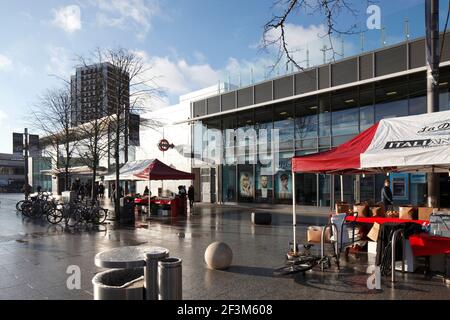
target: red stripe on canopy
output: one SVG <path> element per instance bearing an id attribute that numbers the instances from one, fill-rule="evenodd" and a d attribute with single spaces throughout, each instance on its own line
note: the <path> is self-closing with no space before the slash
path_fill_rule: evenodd
<path id="1" fill-rule="evenodd" d="M 175 169 L 165 164 L 157 159 L 153 160 L 142 172 L 135 174 L 136 177 L 141 178 L 153 180 L 195 180 L 195 175 L 191 173 L 186 172 Z"/>
<path id="2" fill-rule="evenodd" d="M 360 155 L 366 151 L 370 144 L 378 128 L 378 122 L 349 141 L 328 151 L 322 152 L 317 154 L 302 156 L 297 156 L 292 158 L 292 171 L 297 172 L 322 173 L 333 172 L 335 173 L 356 171 L 360 169 L 361 167 Z"/>

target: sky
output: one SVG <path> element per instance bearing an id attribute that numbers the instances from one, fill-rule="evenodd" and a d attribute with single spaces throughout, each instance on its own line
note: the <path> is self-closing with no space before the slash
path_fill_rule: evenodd
<path id="1" fill-rule="evenodd" d="M 270 68 L 276 56 L 276 48 L 260 49 L 263 27 L 273 14 L 281 11 L 282 7 L 273 4 L 273 0 L 63 0 L 0 0 L 0 129 L 0 153 L 12 153 L 12 132 L 22 132 L 24 127 L 29 125 L 27 118 L 31 108 L 45 91 L 62 85 L 62 79 L 69 79 L 77 64 L 77 56 L 89 56 L 97 48 L 113 48 L 122 47 L 140 54 L 151 69 L 152 75 L 166 95 L 152 101 L 151 109 L 177 103 L 179 95 L 210 86 L 229 79 L 233 83 L 249 83 L 252 68 L 255 81 L 287 72 L 284 67 Z M 385 30 L 386 45 L 405 40 L 405 17 L 409 19 L 409 32 L 411 38 L 422 36 L 424 31 L 423 0 L 409 0 L 389 1 L 381 0 L 375 3 L 381 8 L 381 20 Z M 297 50 L 296 57 L 299 61 L 305 60 L 307 47 L 310 53 L 310 65 L 323 63 L 321 49 L 325 41 L 320 37 L 325 29 L 323 18 L 320 13 L 312 14 L 297 12 L 287 20 L 286 31 L 288 43 Z M 367 2 L 354 0 L 356 15 L 343 11 L 336 18 L 336 26 L 344 31 L 353 23 L 365 28 Z M 344 49 L 344 57 L 361 53 L 361 38 L 359 34 L 343 37 L 343 44 L 335 35 L 336 51 Z M 365 34 L 363 51 L 372 50 L 381 47 L 381 30 L 368 30 Z M 447 1 L 441 1 L 441 26 L 447 12 Z"/>

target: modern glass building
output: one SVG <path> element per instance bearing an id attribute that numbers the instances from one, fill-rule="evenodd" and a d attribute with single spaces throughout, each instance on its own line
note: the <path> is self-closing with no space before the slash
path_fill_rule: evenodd
<path id="1" fill-rule="evenodd" d="M 230 203 L 257 203 L 292 204 L 292 188 L 296 187 L 297 203 L 303 205 L 329 207 L 340 197 L 339 180 L 330 175 L 300 174 L 296 175 L 296 186 L 292 186 L 291 159 L 294 155 L 305 155 L 328 150 L 345 142 L 382 119 L 426 113 L 426 76 L 424 39 L 416 39 L 333 63 L 323 65 L 196 101 L 191 104 L 192 144 L 192 166 L 200 178 L 203 201 Z M 385 178 L 391 179 L 396 204 L 420 204 L 427 200 L 426 174 L 408 173 L 404 174 L 378 175 L 344 175 L 344 197 L 348 201 L 380 200 L 380 192 Z M 219 137 L 213 132 L 220 132 L 224 138 L 222 150 L 224 160 L 230 154 L 230 145 L 225 132 L 230 129 L 255 129 L 258 135 L 259 129 L 279 129 L 279 147 L 276 155 L 279 159 L 279 170 L 272 175 L 262 174 L 265 164 L 252 161 L 252 152 L 258 152 L 261 143 L 258 139 L 246 139 L 248 149 L 243 156 L 249 161 L 224 162 L 218 163 L 211 160 L 211 153 L 205 152 L 206 146 Z M 450 106 L 449 92 L 450 74 L 450 41 L 445 41 L 441 61 L 440 90 L 440 110 L 448 110 Z M 450 187 L 449 175 L 443 174 L 441 178 L 441 206 L 450 207 L 449 191 Z"/>

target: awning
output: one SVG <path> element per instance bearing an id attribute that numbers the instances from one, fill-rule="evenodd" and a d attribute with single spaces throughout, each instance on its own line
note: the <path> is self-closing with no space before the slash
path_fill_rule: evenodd
<path id="1" fill-rule="evenodd" d="M 370 144 L 378 128 L 378 124 L 376 124 L 371 127 L 344 144 L 330 150 L 316 154 L 296 157 L 292 158 L 292 171 L 297 172 L 324 173 L 356 171 L 360 169 L 361 167 L 360 155 L 366 151 Z"/>
<path id="2" fill-rule="evenodd" d="M 331 150 L 313 155 L 294 157 L 292 161 L 292 170 L 295 172 L 328 173 L 332 174 L 374 172 L 399 171 L 410 172 L 418 171 L 423 172 L 447 172 L 450 168 L 450 111 L 443 111 L 434 113 L 403 117 L 384 119 L 358 135 L 349 141 Z"/>
<path id="3" fill-rule="evenodd" d="M 178 170 L 167 165 L 155 158 L 146 168 L 139 173 L 135 174 L 136 177 L 145 180 L 194 180 L 195 176 L 194 174 Z"/>
<path id="4" fill-rule="evenodd" d="M 70 167 L 68 171 L 71 174 L 85 175 L 92 174 L 92 169 L 87 166 L 79 166 L 75 167 Z M 53 175 L 64 174 L 66 169 L 62 168 L 58 168 L 60 169 L 56 169 L 40 170 L 41 174 L 46 175 Z M 97 174 L 103 174 L 107 173 L 107 168 L 103 167 L 98 167 L 97 170 Z"/>
<path id="5" fill-rule="evenodd" d="M 120 180 L 136 181 L 137 180 L 148 180 L 144 178 L 138 178 L 135 174 L 141 173 L 144 169 L 148 167 L 154 160 L 155 159 L 147 159 L 143 160 L 129 161 L 120 168 L 119 172 L 120 176 Z M 103 181 L 112 181 L 116 179 L 116 177 L 115 173 L 108 175 L 104 177 Z"/>

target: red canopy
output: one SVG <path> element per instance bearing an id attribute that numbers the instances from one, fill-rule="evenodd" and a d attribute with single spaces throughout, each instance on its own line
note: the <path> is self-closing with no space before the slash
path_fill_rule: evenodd
<path id="1" fill-rule="evenodd" d="M 323 173 L 347 173 L 360 171 L 361 165 L 360 154 L 365 152 L 369 146 L 377 130 L 378 122 L 349 141 L 328 151 L 322 152 L 317 154 L 302 156 L 297 156 L 292 158 L 292 170 L 295 172 Z"/>
<path id="2" fill-rule="evenodd" d="M 186 172 L 175 169 L 165 164 L 157 159 L 154 159 L 142 172 L 135 174 L 136 177 L 141 178 L 153 180 L 195 180 L 195 175 L 191 173 Z"/>

